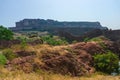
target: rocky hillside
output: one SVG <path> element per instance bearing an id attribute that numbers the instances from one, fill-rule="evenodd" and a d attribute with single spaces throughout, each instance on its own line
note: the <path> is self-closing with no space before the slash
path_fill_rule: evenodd
<path id="1" fill-rule="evenodd" d="M 25 49 L 23 50 L 22 51 L 21 45 L 14 45 L 7 49 L 2 50 L 2 52 L 5 56 L 7 53 L 7 58 L 8 60 L 6 64 L 5 63 L 5 68 L 6 68 L 10 71 L 21 70 L 25 72 L 25 73 L 29 73 L 36 72 L 40 70 L 47 71 L 64 75 L 78 76 L 82 76 L 92 74 L 96 72 L 94 65 L 95 63 L 93 57 L 96 54 L 106 54 L 107 49 L 108 50 L 110 50 L 113 52 L 117 55 L 119 56 L 119 60 L 120 58 L 120 51 L 119 46 L 120 48 L 120 43 L 112 42 L 113 41 L 108 41 L 104 40 L 103 43 L 93 42 L 95 41 L 89 42 L 81 42 L 74 44 L 65 45 L 57 46 L 52 46 L 44 44 L 36 45 L 30 45 L 32 44 L 27 45 Z M 11 56 L 12 54 L 12 58 Z"/>
<path id="2" fill-rule="evenodd" d="M 82 35 L 78 36 L 73 35 L 68 32 L 64 31 L 60 31 L 59 33 L 59 37 L 60 36 L 64 37 L 70 41 L 76 40 L 77 41 L 83 41 L 87 38 L 88 39 L 94 38 L 95 37 L 104 36 L 112 41 L 120 41 L 120 35 L 119 37 L 120 33 L 120 30 L 107 30 L 109 29 L 103 30 L 99 29 L 95 29 L 91 31 L 89 31 L 87 32 Z"/>
<path id="3" fill-rule="evenodd" d="M 16 22 L 16 27 L 11 27 L 10 29 L 13 31 L 18 31 L 16 32 L 21 31 L 37 31 L 35 30 L 40 31 L 47 31 L 52 34 L 58 34 L 59 31 L 63 31 L 63 30 L 70 33 L 74 35 L 80 35 L 86 32 L 96 29 L 106 29 L 106 27 L 104 27 L 98 22 L 66 22 L 68 21 L 61 22 L 53 20 L 47 19 L 49 20 L 39 19 L 26 19 L 22 20 L 18 22 Z"/>

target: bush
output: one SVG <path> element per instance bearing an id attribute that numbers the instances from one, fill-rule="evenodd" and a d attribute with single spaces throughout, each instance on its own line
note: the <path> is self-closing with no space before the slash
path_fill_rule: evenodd
<path id="1" fill-rule="evenodd" d="M 26 37 L 25 39 L 21 39 L 21 45 L 20 43 L 21 47 L 21 50 L 24 51 L 25 51 L 27 46 L 27 42 Z"/>
<path id="2" fill-rule="evenodd" d="M 0 52 L 0 65 L 5 65 L 7 61 L 6 57 L 2 54 Z"/>
<path id="3" fill-rule="evenodd" d="M 3 51 L 3 55 L 9 60 L 11 60 L 17 57 L 18 56 L 14 53 L 13 52 L 11 49 L 6 49 Z"/>
<path id="4" fill-rule="evenodd" d="M 87 37 L 82 41 L 87 42 L 90 40 L 88 37 Z"/>
<path id="5" fill-rule="evenodd" d="M 41 37 L 42 40 L 48 44 L 51 45 L 55 46 L 56 45 L 61 45 L 68 44 L 66 40 L 63 38 L 59 39 L 61 38 L 57 37 L 56 38 L 50 35 L 46 36 Z"/>
<path id="6" fill-rule="evenodd" d="M 118 63 L 119 61 L 119 60 L 118 56 L 113 53 L 109 51 L 108 52 L 104 54 L 100 54 L 94 55 L 94 65 L 97 71 L 99 71 L 110 74 L 111 73 L 114 71 L 117 71 L 119 67 Z"/>
<path id="7" fill-rule="evenodd" d="M 13 32 L 8 29 L 3 27 L 4 26 L 0 26 L 0 40 L 9 40 L 13 39 Z"/>

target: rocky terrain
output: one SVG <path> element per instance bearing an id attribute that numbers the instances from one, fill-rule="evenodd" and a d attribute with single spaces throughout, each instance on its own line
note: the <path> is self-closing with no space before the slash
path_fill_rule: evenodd
<path id="1" fill-rule="evenodd" d="M 94 67 L 94 62 L 93 55 L 98 54 L 102 54 L 106 52 L 106 50 L 110 50 L 118 55 L 120 60 L 120 51 L 119 46 L 120 48 L 120 43 L 108 41 L 103 41 L 103 42 L 106 47 L 105 48 L 102 46 L 97 42 L 81 42 L 74 44 L 72 44 L 64 46 L 52 46 L 39 43 L 36 44 L 42 44 L 40 45 L 28 45 L 26 49 L 22 51 L 20 47 L 15 45 L 10 47 L 14 52 L 15 55 L 17 55 L 17 57 L 13 59 L 8 61 L 6 65 L 6 68 L 11 71 L 18 70 L 22 70 L 26 73 L 36 72 L 38 70 L 43 70 L 48 71 L 59 74 L 59 73 L 63 75 L 80 76 L 89 75 L 95 73 L 96 71 Z"/>

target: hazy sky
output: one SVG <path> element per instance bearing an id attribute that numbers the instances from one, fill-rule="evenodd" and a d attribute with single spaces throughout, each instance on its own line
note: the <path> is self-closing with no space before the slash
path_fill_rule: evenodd
<path id="1" fill-rule="evenodd" d="M 11 27 L 15 26 L 15 22 L 21 20 L 25 18 L 37 18 L 48 19 L 52 19 L 60 21 L 92 21 L 97 21 L 101 22 L 102 25 L 114 29 L 120 29 L 120 0 L 0 0 L 0 25 L 3 25 L 7 27 Z"/>

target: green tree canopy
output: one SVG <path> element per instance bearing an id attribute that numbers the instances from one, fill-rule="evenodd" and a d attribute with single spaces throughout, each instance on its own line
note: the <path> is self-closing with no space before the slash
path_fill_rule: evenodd
<path id="1" fill-rule="evenodd" d="M 13 32 L 10 30 L 2 26 L 0 26 L 0 40 L 11 40 L 13 37 Z"/>

